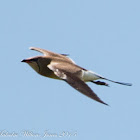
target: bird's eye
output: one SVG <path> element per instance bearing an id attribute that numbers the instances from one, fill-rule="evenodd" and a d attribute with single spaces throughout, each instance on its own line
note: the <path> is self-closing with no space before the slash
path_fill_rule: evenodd
<path id="1" fill-rule="evenodd" d="M 35 59 L 31 59 L 31 61 L 36 62 L 37 60 L 37 58 L 33 58 Z"/>

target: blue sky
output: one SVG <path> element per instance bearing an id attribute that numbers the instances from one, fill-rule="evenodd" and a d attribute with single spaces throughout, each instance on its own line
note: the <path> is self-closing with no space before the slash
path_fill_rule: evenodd
<path id="1" fill-rule="evenodd" d="M 140 108 L 139 77 L 140 65 L 139 67 L 140 59 L 140 8 L 139 9 L 140 2 L 137 0 L 119 0 L 115 1 L 107 0 L 108 1 L 100 0 L 98 1 L 88 0 L 25 0 L 21 1 L 17 0 L 4 0 L 0 2 L 0 33 L 1 53 L 0 57 L 1 63 L 1 71 L 0 75 L 1 79 L 0 98 L 0 138 L 11 139 L 8 134 L 13 133 L 12 139 L 60 139 L 85 140 L 85 139 L 104 140 L 125 140 L 140 139 Z M 92 70 L 108 78 L 115 80 L 132 83 L 133 87 L 128 87 L 115 84 L 109 82 L 110 88 L 95 85 L 90 82 L 89 85 L 98 95 L 101 99 L 110 105 L 110 107 L 105 106 L 90 99 L 72 88 L 64 82 L 43 77 L 34 72 L 28 65 L 20 62 L 22 59 L 41 54 L 27 49 L 31 46 L 42 48 L 56 52 L 69 54 L 72 59 L 79 65 L 87 69 Z M 26 137 L 25 131 L 33 135 Z M 71 134 L 71 136 L 63 135 L 63 132 Z M 50 134 L 57 134 L 57 136 L 51 138 Z M 47 135 L 43 137 L 47 131 Z M 5 137 L 3 133 L 7 133 Z"/>

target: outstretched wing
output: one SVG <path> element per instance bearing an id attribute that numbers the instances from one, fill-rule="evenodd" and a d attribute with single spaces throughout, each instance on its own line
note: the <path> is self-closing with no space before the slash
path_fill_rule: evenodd
<path id="1" fill-rule="evenodd" d="M 53 72 L 54 70 L 55 75 L 59 77 L 60 78 L 65 81 L 74 88 L 85 95 L 97 101 L 98 102 L 103 103 L 101 104 L 109 105 L 107 104 L 100 99 L 92 90 L 86 83 L 76 76 L 70 73 L 71 72 L 66 72 L 65 70 L 59 69 L 58 70 L 57 65 L 55 66 L 50 65 L 48 66 Z"/>
<path id="2" fill-rule="evenodd" d="M 69 55 L 65 54 L 59 54 L 46 50 L 39 48 L 34 47 L 30 47 L 29 49 L 34 50 L 40 52 L 44 54 L 44 56 L 48 56 L 57 57 L 65 60 L 71 63 L 74 63 L 75 65 L 75 63 L 71 58 L 67 57 Z"/>
<path id="3" fill-rule="evenodd" d="M 52 52 L 44 49 L 34 47 L 30 47 L 29 49 L 34 50 L 40 52 L 44 54 L 44 56 L 61 56 L 59 54 L 55 53 Z"/>

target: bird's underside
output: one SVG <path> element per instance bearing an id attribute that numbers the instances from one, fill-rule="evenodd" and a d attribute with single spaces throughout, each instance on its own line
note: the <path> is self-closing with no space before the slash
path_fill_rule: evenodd
<path id="1" fill-rule="evenodd" d="M 28 59 L 25 59 L 21 62 L 25 62 L 27 63 L 36 71 L 40 74 L 47 77 L 57 79 L 63 80 L 69 84 L 71 86 L 80 92 L 89 97 L 103 104 L 108 105 L 108 104 L 102 101 L 93 91 L 86 83 L 87 82 L 91 82 L 96 84 L 99 85 L 110 86 L 106 83 L 98 80 L 99 79 L 107 80 L 112 82 L 124 85 L 131 86 L 131 84 L 127 83 L 118 82 L 110 80 L 99 75 L 91 71 L 89 71 L 75 64 L 75 62 L 69 58 L 64 54 L 63 55 L 61 54 L 54 53 L 43 49 L 32 47 L 29 49 L 38 51 L 44 54 L 44 56 L 33 57 Z"/>

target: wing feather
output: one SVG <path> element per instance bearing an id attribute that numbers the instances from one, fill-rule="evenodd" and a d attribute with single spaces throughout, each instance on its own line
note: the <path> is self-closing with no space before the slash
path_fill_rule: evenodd
<path id="1" fill-rule="evenodd" d="M 67 61 L 71 63 L 75 64 L 75 63 L 71 58 L 67 57 L 67 54 L 59 54 L 46 50 L 39 48 L 34 47 L 30 47 L 29 49 L 34 50 L 40 52 L 44 54 L 44 56 L 50 56 L 59 58 Z"/>
<path id="2" fill-rule="evenodd" d="M 53 72 L 54 70 L 55 75 L 57 76 L 68 83 L 68 84 L 80 92 L 89 97 L 97 101 L 98 102 L 103 103 L 101 104 L 109 105 L 107 104 L 100 99 L 92 90 L 87 84 L 75 75 L 70 73 L 71 72 L 67 72 L 64 70 L 59 69 L 58 70 L 57 65 L 55 67 L 50 65 L 49 67 Z"/>

